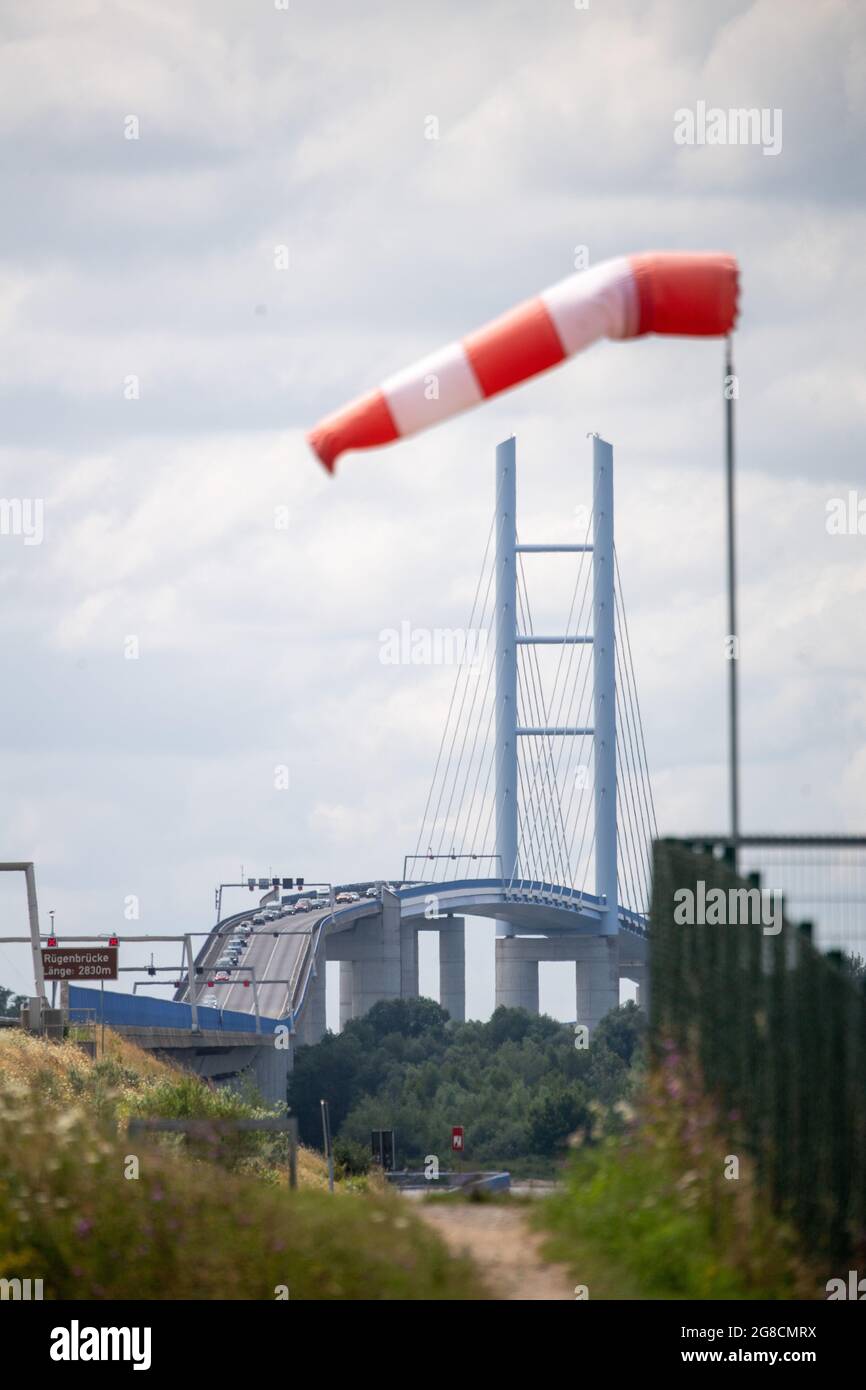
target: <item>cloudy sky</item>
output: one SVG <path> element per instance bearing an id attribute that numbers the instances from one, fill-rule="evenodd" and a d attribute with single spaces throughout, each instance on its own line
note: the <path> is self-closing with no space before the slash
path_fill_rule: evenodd
<path id="1" fill-rule="evenodd" d="M 742 263 L 738 422 L 744 829 L 866 830 L 866 535 L 827 533 L 827 503 L 860 489 L 864 500 L 866 12 L 858 0 L 634 0 L 481 0 L 473 5 L 316 0 L 5 0 L 0 21 L 3 217 L 0 223 L 0 498 L 43 505 L 41 544 L 7 521 L 0 536 L 2 858 L 36 860 L 41 906 L 66 931 L 125 929 L 124 900 L 140 899 L 139 931 L 204 930 L 211 922 L 215 883 L 269 870 L 331 880 L 397 874 L 414 843 L 449 699 L 450 672 L 380 662 L 380 632 L 401 625 L 454 627 L 467 619 L 491 515 L 495 442 L 518 436 L 521 534 L 570 540 L 574 509 L 590 497 L 588 430 L 599 430 L 616 445 L 618 543 L 660 826 L 667 833 L 726 826 L 722 344 L 674 339 L 603 345 L 561 369 L 412 441 L 344 459 L 334 482 L 309 455 L 303 432 L 347 398 L 572 271 L 577 246 L 593 261 L 650 248 L 730 249 Z M 698 106 L 776 111 L 782 147 L 677 145 L 674 111 Z M 493 1004 L 490 924 L 473 934 L 470 1011 L 483 1017 Z M 2 947 L 0 982 L 29 993 L 27 951 Z M 21 883 L 0 887 L 6 936 L 25 929 Z M 535 596 L 539 628 L 557 620 L 557 585 Z M 545 982 L 541 1001 L 569 1015 L 562 981 Z"/>

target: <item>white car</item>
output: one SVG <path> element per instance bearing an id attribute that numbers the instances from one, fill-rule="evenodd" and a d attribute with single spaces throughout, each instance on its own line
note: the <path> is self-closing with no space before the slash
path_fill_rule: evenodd
<path id="1" fill-rule="evenodd" d="M 215 981 L 219 983 L 222 982 L 227 982 L 229 979 L 229 975 L 227 971 L 223 969 L 220 969 L 215 976 Z"/>
<path id="2" fill-rule="evenodd" d="M 371 885 L 366 889 L 365 896 L 368 898 L 376 898 L 378 895 L 378 890 L 375 885 Z"/>
<path id="3" fill-rule="evenodd" d="M 203 999 L 201 1004 L 205 1007 L 219 1007 L 217 998 L 215 994 L 209 992 Z"/>

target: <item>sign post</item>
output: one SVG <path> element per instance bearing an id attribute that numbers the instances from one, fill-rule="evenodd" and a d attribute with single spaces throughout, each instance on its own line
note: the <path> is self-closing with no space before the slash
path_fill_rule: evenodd
<path id="1" fill-rule="evenodd" d="M 396 1153 L 395 1134 L 394 1130 L 372 1130 L 371 1135 L 371 1149 L 373 1161 L 381 1167 L 383 1172 L 390 1172 L 394 1170 Z"/>

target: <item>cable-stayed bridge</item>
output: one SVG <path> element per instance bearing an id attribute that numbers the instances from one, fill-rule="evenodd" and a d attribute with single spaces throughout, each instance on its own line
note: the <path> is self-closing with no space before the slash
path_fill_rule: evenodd
<path id="1" fill-rule="evenodd" d="M 646 962 L 651 848 L 656 826 L 629 634 L 614 544 L 613 450 L 609 442 L 592 437 L 593 505 L 580 538 L 566 544 L 521 539 L 517 523 L 517 446 L 512 437 L 496 448 L 496 503 L 444 727 L 415 846 L 405 857 L 401 880 L 378 879 L 378 896 L 280 918 L 254 931 L 242 961 L 221 982 L 214 979 L 226 939 L 255 908 L 217 922 L 173 1002 L 146 1000 L 148 1014 L 181 1007 L 187 1027 L 204 1035 L 249 1016 L 251 1032 L 270 1032 L 279 1019 L 299 1042 L 316 1042 L 326 1029 L 326 962 L 340 961 L 340 1026 L 381 1000 L 418 995 L 418 933 L 434 931 L 439 937 L 440 1002 L 456 1020 L 465 1017 L 465 919 L 492 918 L 496 923 L 496 1003 L 538 1012 L 540 962 L 564 962 L 575 968 L 575 1021 L 591 1030 L 619 1002 L 621 976 L 637 983 L 639 1002 L 646 1004 Z M 558 631 L 540 632 L 535 625 L 531 563 L 538 554 L 554 556 L 573 576 L 570 601 Z M 201 1002 L 217 990 L 219 1009 Z M 552 676 L 545 668 L 544 653 L 554 656 Z M 362 893 L 367 884 L 345 885 Z"/>
<path id="2" fill-rule="evenodd" d="M 613 449 L 605 440 L 592 437 L 593 504 L 579 539 L 567 544 L 520 539 L 517 522 L 517 446 L 512 437 L 496 448 L 495 506 L 468 623 L 460 634 L 462 650 L 418 835 L 395 884 L 382 887 L 377 899 L 340 907 L 262 934 L 258 988 L 269 1012 L 290 1018 L 304 1041 L 320 1037 L 325 1027 L 325 961 L 340 960 L 340 1023 L 365 1012 L 377 999 L 418 994 L 418 931 L 438 932 L 441 1002 L 457 1019 L 465 1016 L 465 918 L 493 918 L 496 922 L 496 1003 L 538 1010 L 538 965 L 543 960 L 575 964 L 575 1017 L 591 1029 L 618 1000 L 621 973 L 645 989 L 646 929 L 650 884 L 650 849 L 656 828 L 632 655 L 614 544 Z M 538 632 L 533 615 L 532 556 L 550 554 L 571 570 L 571 597 L 559 631 Z M 240 982 L 229 989 L 231 1008 L 251 1008 L 253 998 Z M 552 678 L 542 668 L 541 652 L 549 647 L 555 654 Z M 201 954 L 206 963 L 219 948 L 218 940 Z"/>

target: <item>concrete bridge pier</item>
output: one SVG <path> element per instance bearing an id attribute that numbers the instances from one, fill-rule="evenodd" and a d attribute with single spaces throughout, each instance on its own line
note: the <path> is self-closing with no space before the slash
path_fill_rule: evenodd
<path id="1" fill-rule="evenodd" d="M 327 1026 L 326 1015 L 326 986 L 325 953 L 320 950 L 316 976 L 311 977 L 308 985 L 306 1003 L 297 1025 L 296 1041 L 298 1045 L 312 1045 L 319 1042 L 325 1034 Z"/>
<path id="2" fill-rule="evenodd" d="M 639 1008 L 649 1013 L 649 968 L 645 962 L 628 962 L 621 965 L 620 972 L 622 977 L 631 981 L 637 986 L 636 1002 Z"/>
<path id="3" fill-rule="evenodd" d="M 353 1016 L 353 962 L 349 959 L 341 959 L 339 974 L 339 1022 L 341 1032 Z"/>
<path id="4" fill-rule="evenodd" d="M 439 938 L 439 968 L 440 1004 L 449 1014 L 452 1020 L 465 1022 L 465 922 L 463 918 L 449 917 L 438 922 Z"/>
<path id="5" fill-rule="evenodd" d="M 496 938 L 495 977 L 495 1007 L 521 1008 L 535 1014 L 539 1012 L 538 946 L 546 939 L 542 938 L 520 938 L 512 936 Z"/>
<path id="6" fill-rule="evenodd" d="M 579 948 L 575 956 L 576 966 L 576 1022 L 587 1026 L 591 1037 L 595 1028 L 604 1016 L 619 1005 L 619 941 L 616 935 L 579 938 Z"/>
<path id="7" fill-rule="evenodd" d="M 382 999 L 400 998 L 403 978 L 402 937 L 399 901 L 388 893 L 380 911 L 374 916 L 361 918 L 350 929 L 329 933 L 324 940 L 324 949 L 328 960 L 340 960 L 340 1026 L 342 1030 L 350 1019 L 360 1017 Z"/>
<path id="8" fill-rule="evenodd" d="M 537 1014 L 539 1010 L 538 966 L 540 961 L 557 961 L 574 962 L 576 1022 L 588 1025 L 590 1036 L 604 1015 L 619 1005 L 619 936 L 590 936 L 564 933 L 556 936 L 499 938 L 496 942 L 496 1005 L 518 1007 Z"/>

